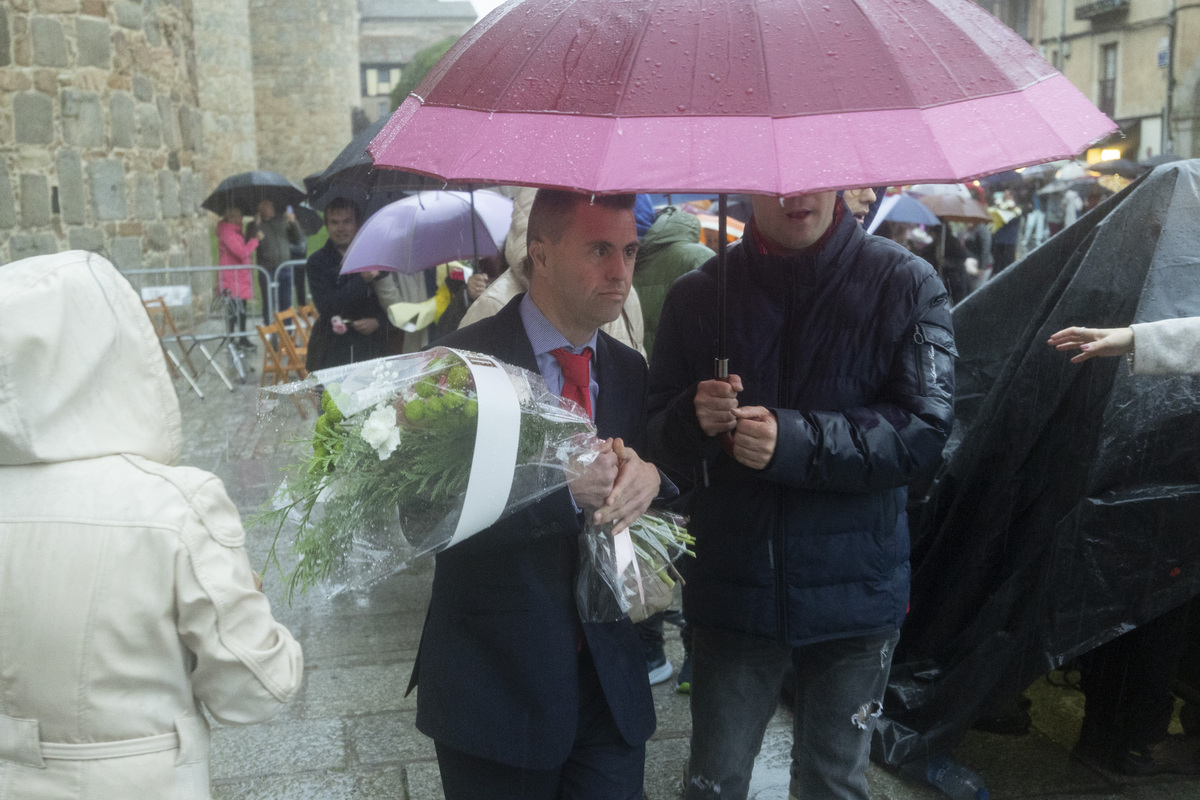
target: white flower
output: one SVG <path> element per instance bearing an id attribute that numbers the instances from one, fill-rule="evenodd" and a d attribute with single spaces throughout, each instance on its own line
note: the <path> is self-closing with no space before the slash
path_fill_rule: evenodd
<path id="1" fill-rule="evenodd" d="M 386 460 L 397 447 L 400 441 L 400 431 L 396 424 L 396 417 L 395 410 L 389 405 L 380 405 L 367 418 L 360 432 L 361 437 L 371 446 L 375 448 L 381 461 Z"/>

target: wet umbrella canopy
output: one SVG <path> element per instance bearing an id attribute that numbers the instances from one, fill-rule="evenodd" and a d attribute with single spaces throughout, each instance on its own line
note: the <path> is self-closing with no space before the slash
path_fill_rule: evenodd
<path id="1" fill-rule="evenodd" d="M 1200 377 L 1132 376 L 1121 359 L 1097 359 L 1077 365 L 1045 343 L 1051 333 L 1069 326 L 1114 327 L 1172 317 L 1200 315 L 1200 267 L 1194 243 L 1200 238 L 1200 160 L 1165 165 L 1105 202 L 955 307 L 953 314 L 960 357 L 956 369 L 956 422 L 942 467 L 926 499 L 912 517 L 912 604 L 895 660 L 875 752 L 894 764 L 948 748 L 995 699 L 1011 698 L 1045 672 L 1200 594 L 1200 540 L 1194 534 L 1200 507 Z"/>
<path id="2" fill-rule="evenodd" d="M 524 0 L 499 7 L 462 37 L 403 104 L 369 149 L 377 165 L 409 169 L 449 179 L 562 187 L 597 192 L 711 191 L 787 194 L 825 189 L 961 180 L 1035 162 L 1074 155 L 1116 127 L 1023 40 L 970 0 L 703 0 Z"/>
<path id="3" fill-rule="evenodd" d="M 325 205 L 336 196 L 354 201 L 367 215 L 388 203 L 398 200 L 415 191 L 444 188 L 446 182 L 398 170 L 376 169 L 366 151 L 367 146 L 379 133 L 388 121 L 384 117 L 360 131 L 323 172 L 304 178 L 311 206 L 322 211 Z"/>
<path id="4" fill-rule="evenodd" d="M 449 261 L 497 254 L 511 225 L 513 201 L 492 191 L 463 192 L 451 191 L 420 192 L 386 205 L 364 223 L 347 250 L 340 270 L 341 274 L 380 270 L 413 274 Z"/>
<path id="5" fill-rule="evenodd" d="M 273 172 L 258 170 L 236 174 L 224 179 L 202 203 L 202 207 L 220 215 L 231 206 L 238 208 L 248 215 L 254 214 L 259 202 L 265 199 L 274 202 L 277 213 L 281 213 L 289 205 L 296 206 L 306 199 L 304 191 L 285 177 Z"/>

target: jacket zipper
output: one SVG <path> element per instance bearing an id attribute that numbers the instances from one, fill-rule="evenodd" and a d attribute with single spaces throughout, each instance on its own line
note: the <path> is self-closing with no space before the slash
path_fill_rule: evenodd
<path id="1" fill-rule="evenodd" d="M 786 499 L 782 484 L 777 484 L 775 489 L 777 506 L 778 522 L 775 534 L 776 545 L 774 549 L 773 567 L 775 572 L 777 625 L 781 642 L 786 646 L 790 639 L 788 625 L 786 571 Z M 779 374 L 777 392 L 777 407 L 784 409 L 787 405 L 787 388 L 790 384 L 790 374 L 789 351 L 787 344 L 791 339 L 792 309 L 795 298 L 795 283 L 797 270 L 793 268 L 788 273 L 787 290 L 785 300 L 782 336 L 779 349 Z"/>

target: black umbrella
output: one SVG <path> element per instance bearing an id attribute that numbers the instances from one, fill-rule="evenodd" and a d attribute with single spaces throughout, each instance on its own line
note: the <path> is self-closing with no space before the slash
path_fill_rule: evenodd
<path id="1" fill-rule="evenodd" d="M 282 175 L 268 171 L 256 170 L 233 175 L 223 180 L 218 186 L 202 203 L 202 207 L 221 216 L 230 207 L 237 207 L 248 215 L 252 215 L 262 200 L 272 200 L 279 214 L 288 205 L 297 206 L 306 199 L 302 189 Z"/>
<path id="2" fill-rule="evenodd" d="M 1088 169 L 1099 174 L 1115 174 L 1131 180 L 1136 178 L 1146 171 L 1146 168 L 1134 162 L 1122 158 L 1113 160 L 1103 161 L 1095 164 L 1089 165 Z"/>
<path id="3" fill-rule="evenodd" d="M 1175 162 L 1183 159 L 1183 157 L 1175 154 L 1160 154 L 1141 159 L 1138 163 L 1144 167 L 1152 169 L 1163 164 Z"/>
<path id="4" fill-rule="evenodd" d="M 321 211 L 334 197 L 343 197 L 356 203 L 367 214 L 389 202 L 401 199 L 411 193 L 423 190 L 441 190 L 448 185 L 443 181 L 400 170 L 376 168 L 366 150 L 367 145 L 377 136 L 388 121 L 388 117 L 383 117 L 356 135 L 322 173 L 305 178 L 310 206 Z"/>
<path id="5" fill-rule="evenodd" d="M 294 213 L 298 224 L 307 236 L 311 236 L 316 234 L 324 225 L 322 214 L 313 209 L 307 203 L 302 203 L 293 207 Z"/>

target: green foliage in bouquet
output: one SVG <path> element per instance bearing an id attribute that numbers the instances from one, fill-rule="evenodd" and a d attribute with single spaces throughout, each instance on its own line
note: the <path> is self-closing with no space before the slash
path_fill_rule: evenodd
<path id="1" fill-rule="evenodd" d="M 288 603 L 297 589 L 302 591 L 325 580 L 347 562 L 357 534 L 402 535 L 418 555 L 430 550 L 452 534 L 469 480 L 475 447 L 478 399 L 469 369 L 456 355 L 431 359 L 419 381 L 394 395 L 393 400 L 344 418 L 335 400 L 342 390 L 338 384 L 327 385 L 311 442 L 312 455 L 286 468 L 290 503 L 261 514 L 253 522 L 274 529 L 274 538 L 268 558 L 283 576 Z M 522 412 L 517 464 L 541 462 L 547 443 L 590 431 L 586 422 L 547 418 Z M 282 528 L 292 514 L 298 521 L 292 549 L 300 558 L 294 571 L 284 574 L 276 550 Z"/>

